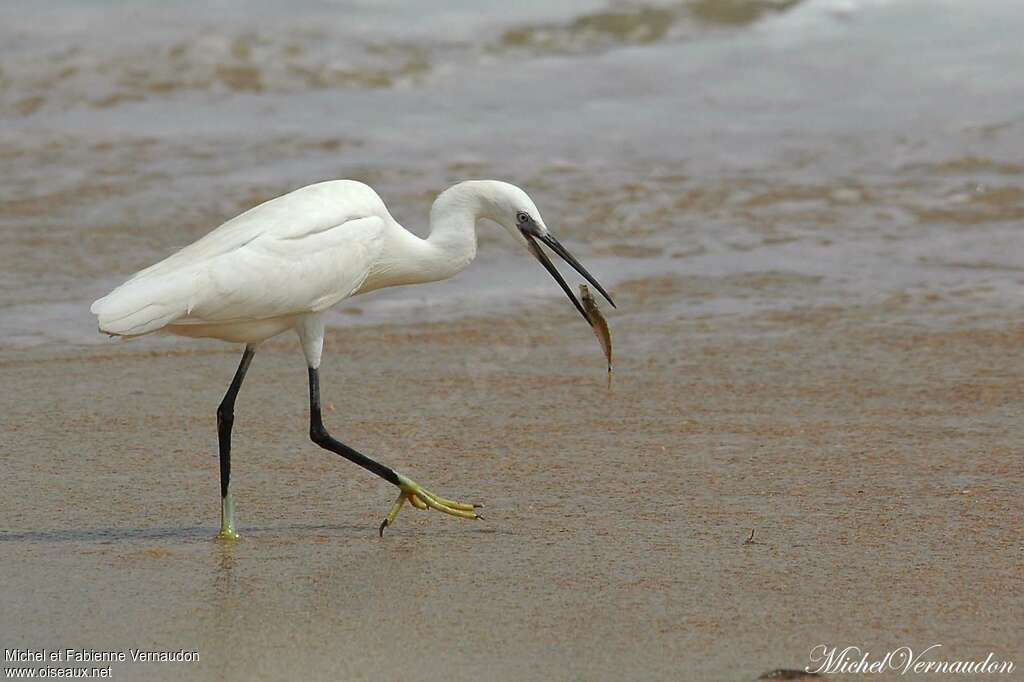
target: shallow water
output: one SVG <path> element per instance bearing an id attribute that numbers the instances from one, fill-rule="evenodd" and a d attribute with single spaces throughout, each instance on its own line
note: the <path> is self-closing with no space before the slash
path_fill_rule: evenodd
<path id="1" fill-rule="evenodd" d="M 531 3 L 454 4 L 425 14 L 420 3 L 248 3 L 226 0 L 200 12 L 191 3 L 61 2 L 0 6 L 0 247 L 0 344 L 101 343 L 87 305 L 123 279 L 254 203 L 316 180 L 347 176 L 372 183 L 405 226 L 422 234 L 431 197 L 452 181 L 476 177 L 504 178 L 528 188 L 551 225 L 599 277 L 611 283 L 666 274 L 728 276 L 781 272 L 819 279 L 779 297 L 679 301 L 678 314 L 700 315 L 878 297 L 916 289 L 972 289 L 980 305 L 1006 306 L 1024 268 L 1016 223 L 1024 216 L 1024 86 L 1011 75 L 1024 69 L 1024 45 L 1017 38 L 1024 6 L 1010 0 L 968 3 L 915 0 L 702 0 L 675 4 Z M 449 283 L 383 292 L 347 303 L 333 320 L 347 324 L 403 319 L 433 320 L 561 296 L 498 230 L 482 230 L 480 263 Z"/>

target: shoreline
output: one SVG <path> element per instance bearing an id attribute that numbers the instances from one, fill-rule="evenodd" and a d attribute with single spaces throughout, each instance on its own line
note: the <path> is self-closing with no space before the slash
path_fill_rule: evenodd
<path id="1" fill-rule="evenodd" d="M 590 329 L 566 305 L 518 316 L 330 330 L 323 368 L 325 420 L 338 437 L 445 495 L 484 501 L 486 522 L 468 522 L 406 509 L 381 541 L 375 530 L 393 497 L 390 486 L 307 442 L 304 365 L 296 340 L 281 337 L 260 349 L 237 407 L 234 485 L 243 542 L 227 546 L 210 541 L 217 528 L 215 407 L 235 365 L 234 350 L 225 344 L 74 352 L 0 352 L 0 370 L 11 387 L 3 406 L 4 431 L 17 448 L 6 452 L 2 502 L 6 614 L 0 622 L 14 646 L 72 645 L 198 650 L 194 679 L 400 675 L 413 667 L 426 679 L 571 677 L 677 679 L 681 667 L 705 679 L 751 679 L 772 668 L 803 668 L 814 645 L 859 643 L 881 651 L 925 641 L 942 643 L 951 661 L 993 650 L 999 659 L 1020 660 L 1021 617 L 1006 609 L 1009 576 L 1020 570 L 1016 522 L 1021 516 L 1017 406 L 1024 368 L 1004 363 L 1024 341 L 1019 324 L 948 297 L 961 312 L 916 325 L 920 303 L 830 306 L 694 319 L 665 314 L 694 284 L 679 278 L 631 285 L 615 293 L 621 308 L 608 316 L 617 346 L 612 391 L 605 389 L 604 359 Z M 156 665 L 121 669 L 155 679 L 180 679 L 181 672 Z"/>

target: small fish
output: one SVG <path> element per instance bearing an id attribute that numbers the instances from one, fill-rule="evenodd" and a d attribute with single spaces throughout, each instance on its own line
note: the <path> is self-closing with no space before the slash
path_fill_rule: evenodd
<path id="1" fill-rule="evenodd" d="M 598 339 L 606 357 L 609 376 L 613 373 L 611 335 L 607 322 L 599 309 L 596 301 L 585 284 L 580 284 L 580 297 L 587 319 L 590 323 L 595 334 Z"/>

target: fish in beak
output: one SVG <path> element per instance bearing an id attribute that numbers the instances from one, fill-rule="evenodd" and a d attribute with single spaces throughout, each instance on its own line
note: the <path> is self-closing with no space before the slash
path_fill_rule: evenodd
<path id="1" fill-rule="evenodd" d="M 529 220 L 519 225 L 520 230 L 527 242 L 527 246 L 530 251 L 551 275 L 556 281 L 582 316 L 589 324 L 590 320 L 583 306 L 541 247 L 538 242 L 542 242 L 566 262 L 590 283 L 609 303 L 612 307 L 616 307 L 614 302 L 604 288 L 570 252 L 552 235 L 548 232 L 542 232 L 533 221 Z"/>

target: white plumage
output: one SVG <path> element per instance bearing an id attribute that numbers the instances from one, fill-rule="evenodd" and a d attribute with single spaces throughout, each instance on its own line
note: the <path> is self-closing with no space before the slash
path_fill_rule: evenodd
<path id="1" fill-rule="evenodd" d="M 472 505 L 447 500 L 331 437 L 321 420 L 319 369 L 324 337 L 323 312 L 343 299 L 385 287 L 446 279 L 465 268 L 476 255 L 476 222 L 487 218 L 503 226 L 546 267 L 585 318 L 583 307 L 538 244 L 543 242 L 576 269 L 608 299 L 607 293 L 549 232 L 532 200 L 520 188 L 498 181 L 463 181 L 440 194 L 431 209 L 429 237 L 421 239 L 397 224 L 376 192 L 358 181 L 338 180 L 307 186 L 248 210 L 162 261 L 143 270 L 91 306 L 101 331 L 114 336 L 133 337 L 161 331 L 187 336 L 210 337 L 247 345 L 237 372 L 217 412 L 221 462 L 222 538 L 235 538 L 234 506 L 230 492 L 230 442 L 235 399 L 259 342 L 292 328 L 299 336 L 308 365 L 310 385 L 310 435 L 315 443 L 371 471 L 400 488 L 399 497 L 380 529 L 390 525 L 405 501 L 464 518 L 479 518 Z"/>
<path id="2" fill-rule="evenodd" d="M 397 225 L 376 193 L 365 185 L 351 181 L 335 181 L 308 186 L 250 209 L 166 259 L 137 273 L 122 285 L 92 305 L 92 312 L 98 316 L 100 330 L 113 335 L 137 336 L 169 327 L 169 331 L 189 335 L 209 335 L 232 341 L 248 342 L 259 341 L 244 331 L 245 323 L 279 321 L 299 314 L 319 312 L 355 293 L 367 278 L 380 253 L 387 228 Z"/>

